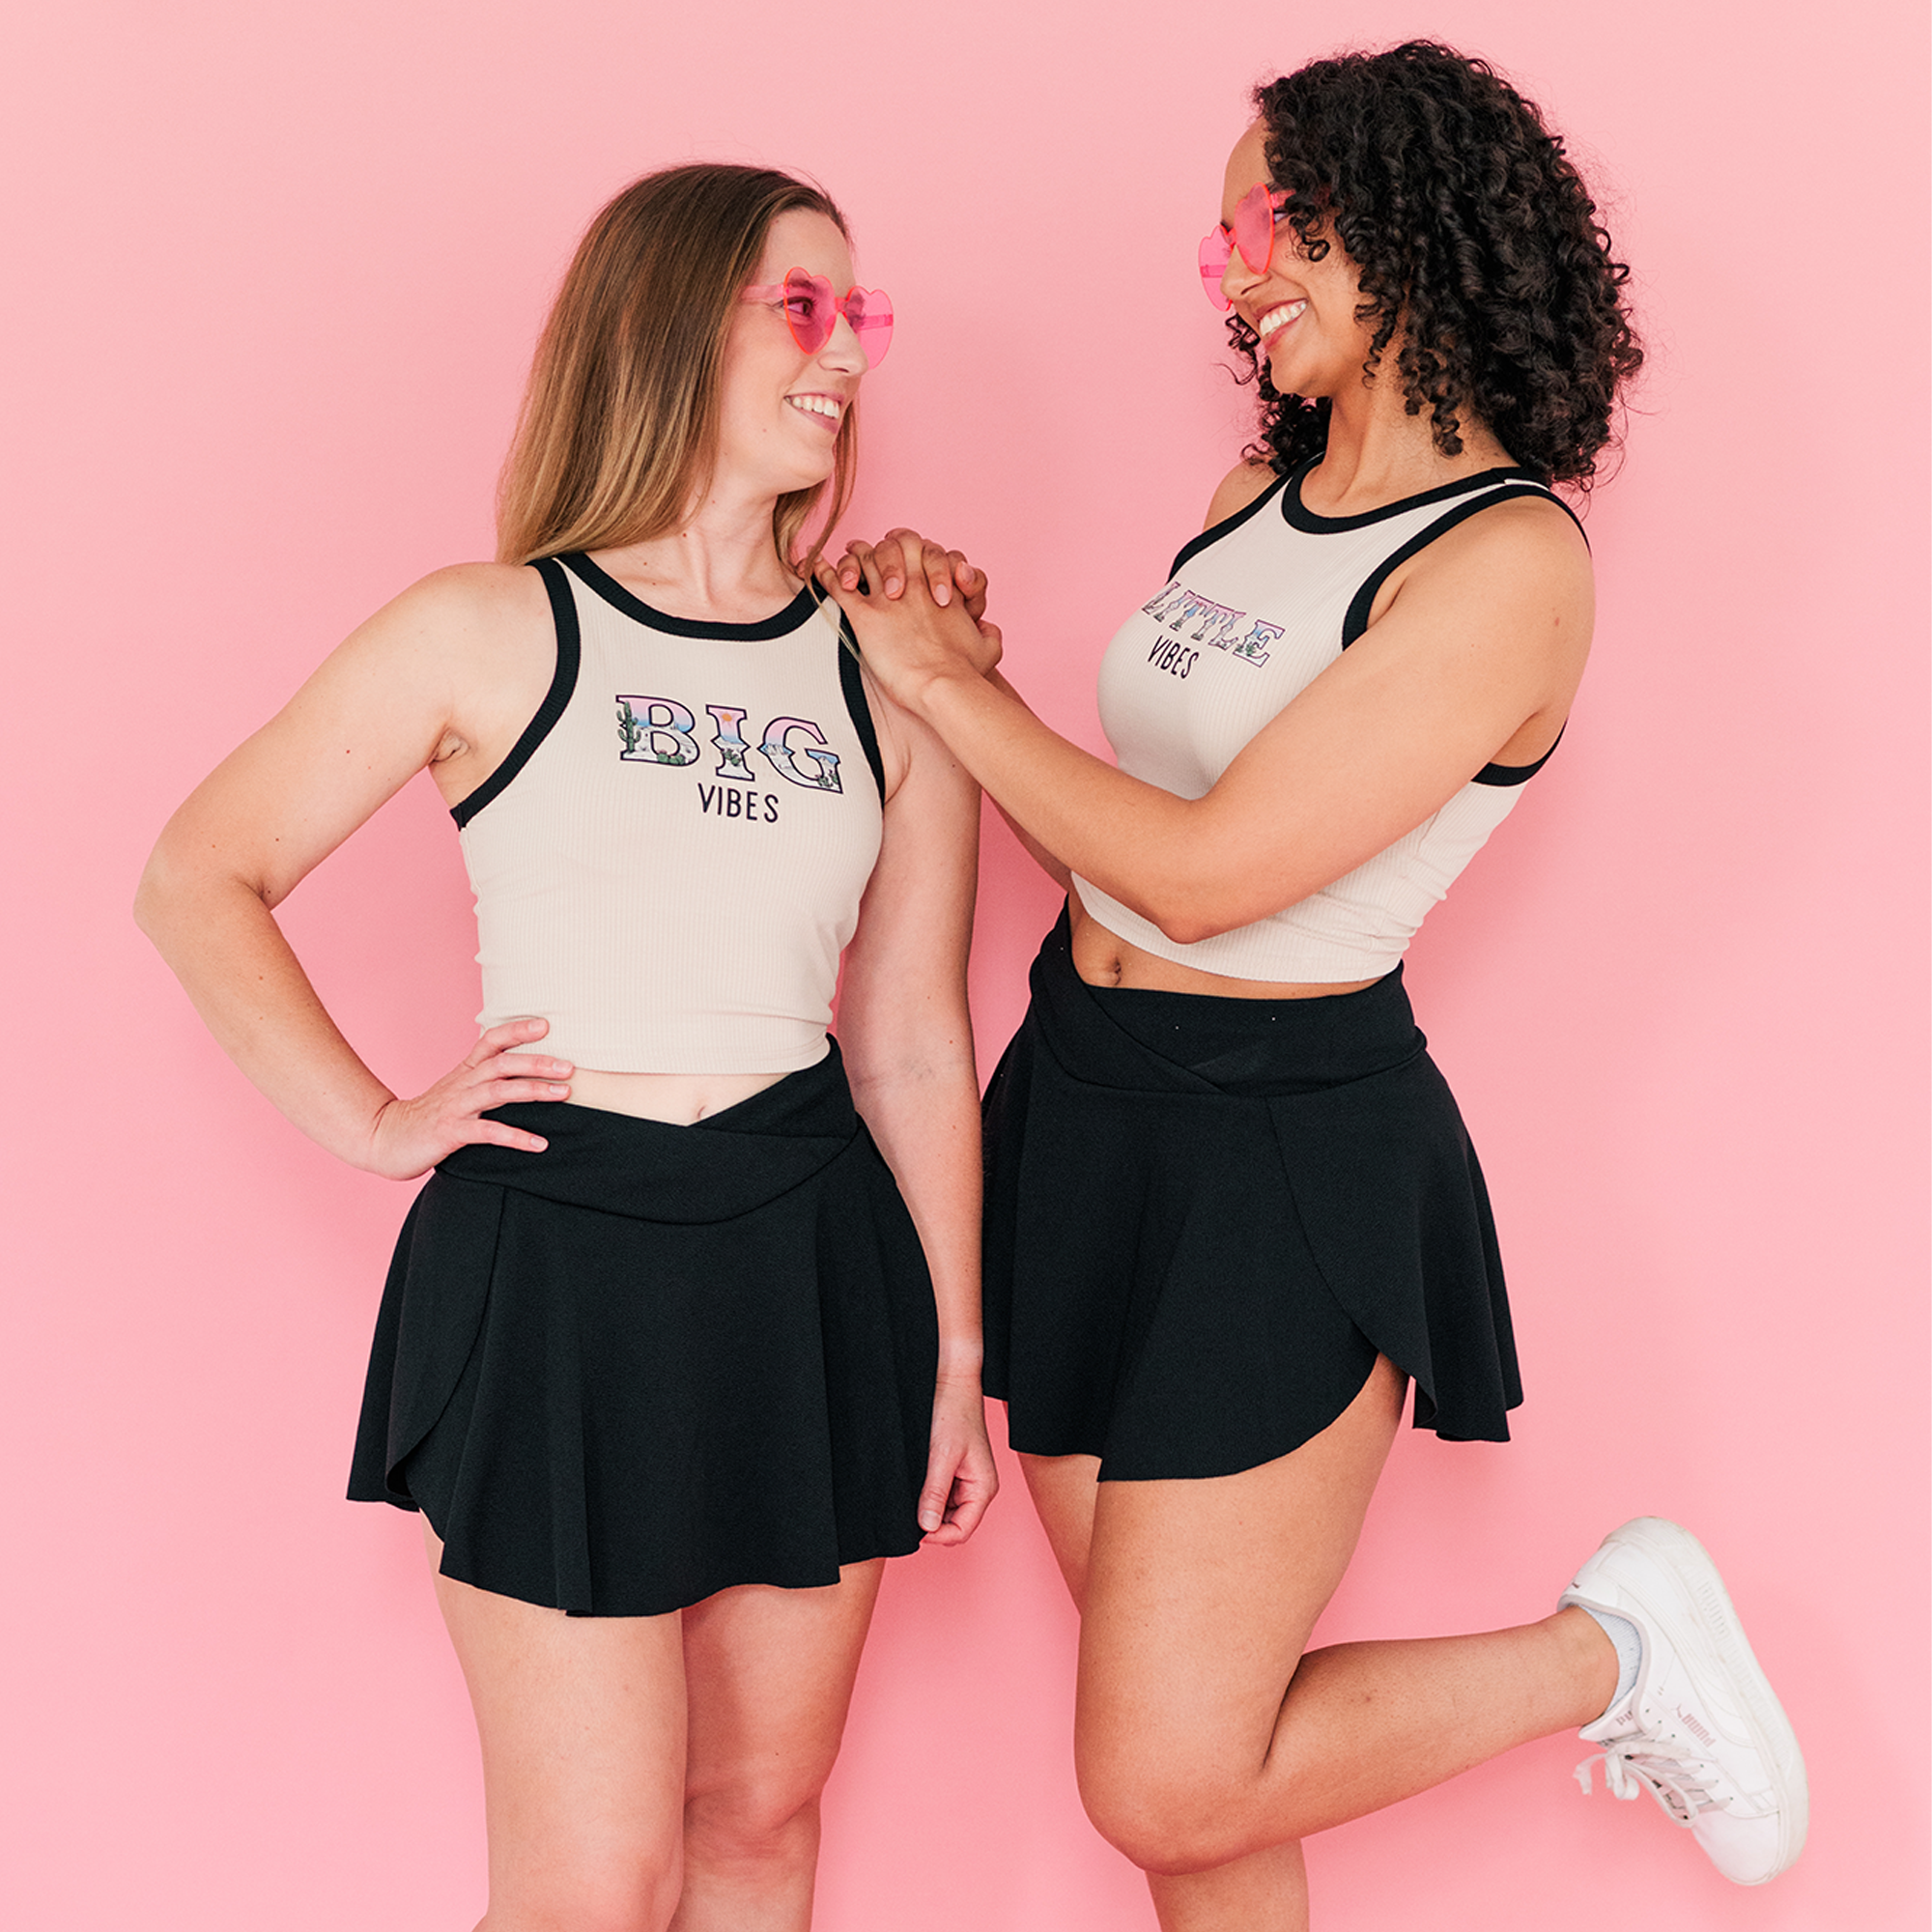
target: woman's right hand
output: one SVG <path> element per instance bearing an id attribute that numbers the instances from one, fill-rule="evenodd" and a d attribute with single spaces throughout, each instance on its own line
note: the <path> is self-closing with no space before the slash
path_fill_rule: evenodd
<path id="1" fill-rule="evenodd" d="M 901 598 L 914 564 L 921 570 L 934 603 L 942 608 L 952 603 L 955 590 L 969 616 L 977 622 L 983 619 L 987 604 L 988 578 L 958 550 L 950 551 L 901 526 L 888 532 L 875 546 L 853 539 L 835 567 L 841 589 L 857 590 L 863 581 L 879 589 L 893 602 Z"/>
<path id="2" fill-rule="evenodd" d="M 399 1180 L 417 1178 L 463 1145 L 483 1144 L 540 1153 L 549 1145 L 543 1138 L 507 1123 L 482 1118 L 485 1111 L 517 1102 L 555 1102 L 569 1099 L 568 1077 L 576 1070 L 570 1062 L 522 1051 L 546 1036 L 549 1022 L 533 1017 L 510 1021 L 483 1032 L 471 1052 L 450 1072 L 415 1098 L 392 1097 L 378 1110 L 371 1126 L 367 1155 L 356 1163 L 367 1171 Z"/>

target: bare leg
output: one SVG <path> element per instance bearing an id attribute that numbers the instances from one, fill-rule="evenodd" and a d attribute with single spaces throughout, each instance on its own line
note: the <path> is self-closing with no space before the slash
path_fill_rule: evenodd
<path id="1" fill-rule="evenodd" d="M 819 1798 L 836 1757 L 884 1565 L 876 1561 L 846 1567 L 838 1586 L 799 1591 L 749 1585 L 724 1591 L 683 1612 L 690 1733 L 684 1816 L 685 1878 L 673 1932 L 805 1932 L 810 1921 L 819 1834 Z"/>
<path id="2" fill-rule="evenodd" d="M 1595 1623 L 1574 1611 L 1519 1629 L 1471 1636 L 1338 1646 L 1302 1657 L 1307 1636 L 1345 1571 L 1400 1416 L 1403 1378 L 1384 1362 L 1342 1419 L 1293 1454 L 1236 1476 L 1190 1482 L 1094 1483 L 1085 1549 L 1079 1548 L 1081 1472 L 1069 1459 L 1029 1464 L 1028 1475 L 1083 1612 L 1076 1747 L 1083 1797 L 1098 1829 L 1151 1875 L 1158 1916 L 1169 1932 L 1295 1932 L 1306 1923 L 1305 1892 L 1292 1840 L 1407 1797 L 1521 1742 L 1591 1720 L 1607 1703 L 1616 1680 L 1615 1653 Z"/>
<path id="3" fill-rule="evenodd" d="M 1178 1879 L 1152 1873 L 1146 1875 L 1160 1924 L 1169 1932 L 1192 1932 L 1192 1928 L 1240 1927 L 1245 1932 L 1303 1932 L 1308 1923 L 1306 1871 L 1299 1840 L 1292 1839 L 1214 1869 Z M 1080 1456 L 1050 1458 L 1024 1455 L 1020 1458 L 1033 1498 L 1077 1608 L 1083 1606 L 1098 1486 L 1098 1458 Z"/>
<path id="4" fill-rule="evenodd" d="M 489 1907 L 477 1932 L 661 1932 L 670 1921 L 680 1888 L 685 1759 L 685 1671 L 678 1616 L 580 1619 L 437 1576 L 436 1591 L 470 1691 L 482 1748 L 489 1847 Z M 440 1547 L 428 1535 L 433 1564 Z"/>

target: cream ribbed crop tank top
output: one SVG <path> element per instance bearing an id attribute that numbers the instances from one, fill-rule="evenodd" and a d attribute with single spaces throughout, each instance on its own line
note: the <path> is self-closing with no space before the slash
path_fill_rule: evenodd
<path id="1" fill-rule="evenodd" d="M 485 1027 L 534 1014 L 551 1022 L 541 1048 L 588 1068 L 620 1071 L 783 1073 L 821 1060 L 839 963 L 881 845 L 883 772 L 857 662 L 806 587 L 785 610 L 756 624 L 724 624 L 673 617 L 641 602 L 583 554 L 538 560 L 557 635 L 555 676 L 538 712 L 497 772 L 453 810 L 476 903 Z"/>
<path id="2" fill-rule="evenodd" d="M 1254 502 L 1188 543 L 1177 556 L 1168 583 L 1121 627 L 1102 661 L 1098 694 L 1101 721 L 1122 770 L 1186 799 L 1204 796 L 1245 745 L 1366 630 L 1376 595 L 1392 571 L 1448 529 L 1493 503 L 1528 495 L 1562 501 L 1523 470 L 1492 469 L 1360 515 L 1331 518 L 1307 510 L 1300 498 L 1301 470 L 1270 486 Z M 1278 913 L 1199 942 L 1180 944 L 1094 885 L 1075 877 L 1082 904 L 1102 926 L 1150 953 L 1226 977 L 1288 983 L 1346 982 L 1379 978 L 1396 966 L 1427 913 L 1508 812 L 1546 755 L 1531 766 L 1487 766 L 1424 823 L 1347 875 Z"/>

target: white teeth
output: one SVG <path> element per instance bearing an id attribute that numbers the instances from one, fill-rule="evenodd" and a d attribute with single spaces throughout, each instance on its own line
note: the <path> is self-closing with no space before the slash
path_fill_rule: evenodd
<path id="1" fill-rule="evenodd" d="M 784 398 L 791 405 L 806 412 L 819 414 L 837 422 L 840 414 L 840 406 L 835 399 L 820 395 L 789 395 Z"/>
<path id="2" fill-rule="evenodd" d="M 1299 317 L 1307 305 L 1305 298 L 1279 305 L 1264 314 L 1256 325 L 1258 335 L 1264 337 Z"/>

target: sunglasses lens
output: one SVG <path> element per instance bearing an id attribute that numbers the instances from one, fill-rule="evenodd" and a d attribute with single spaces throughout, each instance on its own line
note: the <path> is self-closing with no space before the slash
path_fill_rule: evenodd
<path id="1" fill-rule="evenodd" d="M 882 362 L 892 340 L 894 318 L 890 298 L 882 291 L 867 291 L 855 286 L 846 297 L 844 308 L 846 319 L 856 333 L 869 364 L 875 366 Z"/>
<path id="2" fill-rule="evenodd" d="M 1199 250 L 1199 268 L 1206 295 L 1215 307 L 1225 311 L 1233 305 L 1222 292 L 1221 281 L 1231 259 L 1231 244 L 1228 229 L 1217 226 L 1202 239 Z"/>
<path id="3" fill-rule="evenodd" d="M 836 313 L 830 282 L 794 268 L 787 273 L 784 284 L 786 319 L 795 342 L 806 354 L 814 354 L 823 347 L 831 333 Z"/>
<path id="4" fill-rule="evenodd" d="M 1237 206 L 1233 226 L 1235 242 L 1247 268 L 1257 275 L 1265 273 L 1272 255 L 1275 211 L 1271 187 L 1265 181 L 1255 185 Z"/>

